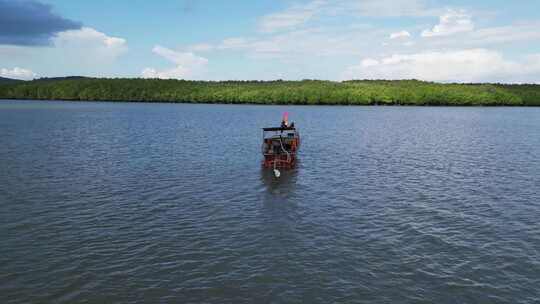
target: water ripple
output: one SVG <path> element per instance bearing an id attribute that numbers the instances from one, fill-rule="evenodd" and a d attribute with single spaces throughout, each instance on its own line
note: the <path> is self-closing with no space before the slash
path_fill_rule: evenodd
<path id="1" fill-rule="evenodd" d="M 540 209 L 540 165 L 535 156 L 540 144 L 540 109 L 481 108 L 291 107 L 287 109 L 302 129 L 303 143 L 297 168 L 283 172 L 280 180 L 260 167 L 260 128 L 273 123 L 285 107 L 97 103 L 21 102 L 0 102 L 0 124 L 3 136 L 0 141 L 0 229 L 3 245 L 0 257 L 0 303 L 159 302 L 206 303 L 300 302 L 435 303 L 532 303 L 540 301 L 540 227 L 536 222 Z"/>

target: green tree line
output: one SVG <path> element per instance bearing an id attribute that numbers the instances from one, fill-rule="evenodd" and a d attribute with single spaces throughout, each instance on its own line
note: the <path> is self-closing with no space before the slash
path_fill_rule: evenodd
<path id="1" fill-rule="evenodd" d="M 493 106 L 500 105 L 523 106 L 540 106 L 540 85 L 474 84 L 445 84 L 412 80 L 389 81 L 385 80 L 358 80 L 339 82 L 314 80 L 292 81 L 223 81 L 217 82 L 176 80 L 142 79 L 67 78 L 62 79 L 41 79 L 32 81 L 4 84 L 0 85 L 0 98 L 5 99 L 74 100 L 103 101 L 133 101 L 156 102 L 257 104 L 338 105 L 425 105 L 474 106 L 478 105 Z"/>

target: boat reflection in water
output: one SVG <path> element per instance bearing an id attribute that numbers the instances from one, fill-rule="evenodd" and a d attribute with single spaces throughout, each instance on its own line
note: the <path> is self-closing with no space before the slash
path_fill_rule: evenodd
<path id="1" fill-rule="evenodd" d="M 261 175 L 261 180 L 266 187 L 268 191 L 279 190 L 283 190 L 283 192 L 288 192 L 286 191 L 292 190 L 296 187 L 298 172 L 296 168 L 294 168 L 287 170 L 282 170 L 279 178 L 276 178 L 272 170 L 268 170 L 267 168 L 262 167 L 260 171 Z M 299 161 L 296 162 L 299 163 Z"/>

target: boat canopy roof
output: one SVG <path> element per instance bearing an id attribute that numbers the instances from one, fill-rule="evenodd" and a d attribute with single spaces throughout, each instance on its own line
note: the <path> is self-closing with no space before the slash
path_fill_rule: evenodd
<path id="1" fill-rule="evenodd" d="M 281 131 L 296 130 L 296 128 L 294 127 L 270 127 L 268 128 L 263 128 L 263 131 Z"/>

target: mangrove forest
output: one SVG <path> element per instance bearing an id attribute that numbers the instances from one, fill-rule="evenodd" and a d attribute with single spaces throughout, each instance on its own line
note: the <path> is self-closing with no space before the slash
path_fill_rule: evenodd
<path id="1" fill-rule="evenodd" d="M 355 80 L 339 82 L 315 80 L 289 81 L 202 81 L 143 79 L 117 79 L 70 77 L 66 78 L 42 79 L 30 81 L 6 82 L 0 83 L 0 99 L 27 99 L 50 100 L 167 102 L 192 103 L 271 104 L 318 105 L 435 105 L 458 106 L 540 106 L 540 85 L 526 84 L 446 84 L 413 80 Z"/>

